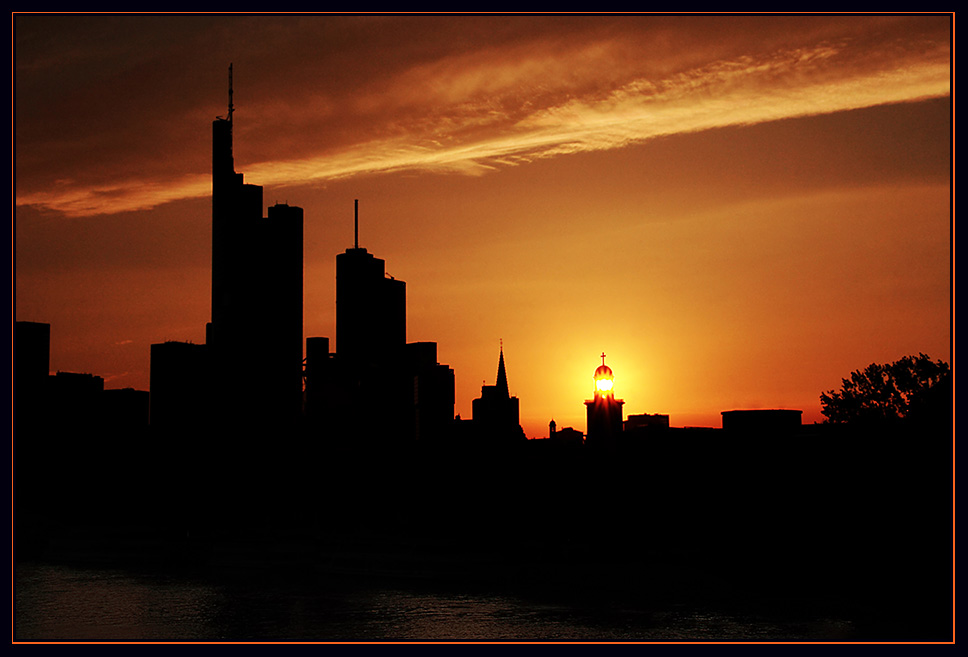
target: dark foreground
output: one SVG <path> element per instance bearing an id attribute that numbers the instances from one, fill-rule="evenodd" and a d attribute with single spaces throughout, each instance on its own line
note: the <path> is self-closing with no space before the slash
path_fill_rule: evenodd
<path id="1" fill-rule="evenodd" d="M 81 469 L 65 464 L 43 471 L 19 469 L 16 555 L 19 573 L 49 567 L 116 569 L 140 577 L 165 577 L 280 602 L 271 615 L 298 614 L 325 598 L 325 610 L 261 635 L 250 635 L 239 625 L 173 640 L 450 640 L 953 641 L 952 495 L 950 443 L 942 433 L 802 435 L 779 441 L 764 437 L 668 435 L 602 452 L 532 442 L 485 450 L 473 446 L 368 450 L 325 448 L 294 437 L 274 437 L 274 450 L 241 457 L 231 451 L 207 450 L 185 459 L 187 443 L 150 437 L 140 446 L 141 469 L 108 467 L 103 459 Z M 454 609 L 445 637 L 426 625 L 414 632 L 365 625 L 335 628 L 319 618 L 363 604 L 335 592 L 396 591 L 395 595 L 424 595 L 441 608 Z M 506 620 L 541 609 L 564 609 L 598 619 L 536 633 L 535 625 L 505 624 L 490 637 L 476 633 L 473 613 L 497 601 L 515 600 L 498 615 Z M 17 603 L 15 640 L 44 640 L 43 630 L 21 615 L 25 602 Z"/>

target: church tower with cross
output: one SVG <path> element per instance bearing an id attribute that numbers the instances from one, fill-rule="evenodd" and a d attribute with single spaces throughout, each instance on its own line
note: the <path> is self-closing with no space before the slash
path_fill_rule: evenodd
<path id="1" fill-rule="evenodd" d="M 594 376 L 595 385 L 593 399 L 585 401 L 587 425 L 586 432 L 586 445 L 598 448 L 613 448 L 619 440 L 623 430 L 623 409 L 624 401 L 615 397 L 613 371 L 605 362 L 606 355 L 603 351 L 601 355 L 602 363 L 595 371 Z"/>

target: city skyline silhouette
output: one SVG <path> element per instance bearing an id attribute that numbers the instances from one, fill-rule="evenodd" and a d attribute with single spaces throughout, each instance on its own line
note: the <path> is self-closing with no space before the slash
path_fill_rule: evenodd
<path id="1" fill-rule="evenodd" d="M 953 390 L 950 37 L 949 16 L 550 17 L 394 16 L 78 17 L 80 29 L 54 14 L 16 16 L 13 528 L 16 565 L 99 563 L 248 585 L 262 578 L 292 593 L 294 582 L 413 582 L 566 601 L 598 600 L 652 614 L 671 605 L 834 621 L 806 633 L 816 639 L 946 641 L 952 599 Z M 193 38 L 166 46 L 167 57 L 195 62 L 192 72 L 152 68 L 163 56 L 85 68 L 89 83 L 70 82 L 51 100 L 55 68 L 41 57 L 72 45 L 92 55 L 126 47 L 135 31 L 144 42 L 181 32 Z M 900 381 L 890 411 L 852 417 L 854 398 L 833 394 L 849 373 L 863 394 L 864 374 L 921 372 L 925 381 Z M 166 97 L 139 124 L 114 121 L 99 91 L 123 81 L 117 109 Z M 50 113 L 62 100 L 75 106 L 70 134 Z M 203 66 L 232 50 L 219 84 Z M 279 33 L 284 29 L 293 54 L 268 55 Z M 228 42 L 257 35 L 267 39 L 250 52 Z M 227 42 L 198 53 L 220 29 Z M 419 49 L 410 38 L 436 35 Z"/>
<path id="2" fill-rule="evenodd" d="M 203 327 L 210 318 L 210 136 L 204 127 L 212 114 L 225 112 L 224 67 L 235 61 L 238 170 L 266 190 L 265 206 L 288 202 L 307 211 L 304 247 L 304 336 L 335 336 L 335 256 L 353 244 L 352 200 L 361 199 L 360 241 L 410 287 L 408 341 L 437 341 L 440 360 L 456 370 L 456 412 L 467 418 L 482 381 L 493 376 L 495 346 L 502 337 L 528 437 L 546 436 L 548 420 L 579 427 L 601 350 L 620 374 L 629 413 L 667 413 L 675 426 L 720 426 L 720 411 L 747 408 L 802 408 L 805 424 L 821 420 L 818 396 L 855 368 L 921 351 L 949 362 L 949 110 L 946 17 L 559 17 L 400 17 L 409 30 L 440 35 L 440 56 L 403 49 L 390 78 L 370 77 L 388 47 L 404 48 L 392 34 L 373 30 L 365 17 L 236 17 L 234 35 L 278 24 L 305 56 L 294 64 L 281 56 L 271 75 L 259 60 L 171 43 L 167 60 L 189 57 L 204 80 L 135 69 L 125 78 L 119 70 L 28 68 L 47 37 L 30 38 L 34 26 L 80 48 L 97 48 L 84 37 L 121 25 L 110 39 L 125 48 L 128 34 L 208 29 L 208 22 L 190 17 L 18 17 L 16 292 L 17 318 L 52 324 L 55 368 L 104 375 L 108 387 L 148 389 L 150 344 L 165 340 L 205 341 Z M 772 85 L 750 73 L 739 88 L 717 80 L 710 71 L 745 71 L 726 41 L 702 62 L 700 50 L 649 52 L 657 30 L 691 42 L 720 25 L 741 44 L 762 32 L 774 35 L 749 55 L 773 66 Z M 878 97 L 850 86 L 870 74 L 860 45 L 827 51 L 824 45 L 850 32 L 938 44 L 917 54 L 912 46 L 877 70 L 930 86 L 880 84 Z M 772 117 L 708 115 L 704 98 L 772 108 Z M 140 127 L 130 92 L 114 100 L 108 88 L 134 88 L 157 123 Z M 631 133 L 612 135 L 586 118 L 616 112 Z M 576 43 L 573 82 L 559 76 L 561 41 Z M 528 98 L 523 58 L 549 86 L 546 96 Z M 488 79 L 497 111 L 479 129 L 466 111 L 486 109 Z M 71 147 L 70 131 L 103 145 L 81 160 Z M 785 105 L 825 87 L 827 106 Z M 799 77 L 785 77 L 797 52 L 828 53 L 802 62 Z M 458 47 L 450 41 L 477 25 L 491 30 Z M 342 30 L 347 40 L 311 40 L 314 30 Z M 707 85 L 705 95 L 688 96 L 686 80 Z M 650 131 L 642 111 L 667 122 Z M 593 66 L 612 66 L 612 77 L 595 76 Z M 329 74 L 319 79 L 307 71 L 310 61 Z M 60 101 L 69 104 L 72 121 L 61 120 Z M 812 24 L 825 40 L 795 28 Z M 62 91 L 51 100 L 42 91 L 51 84 Z M 275 71 L 292 70 L 291 84 Z"/>

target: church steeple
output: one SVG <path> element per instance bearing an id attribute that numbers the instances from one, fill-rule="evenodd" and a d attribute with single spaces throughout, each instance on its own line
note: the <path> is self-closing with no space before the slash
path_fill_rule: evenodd
<path id="1" fill-rule="evenodd" d="M 482 385 L 480 398 L 473 400 L 472 405 L 473 421 L 481 436 L 488 436 L 499 441 L 513 441 L 526 439 L 524 433 L 520 426 L 519 417 L 519 399 L 510 395 L 503 351 L 503 339 L 501 345 L 496 383 L 492 386 Z"/>
<path id="2" fill-rule="evenodd" d="M 497 377 L 495 387 L 499 395 L 503 397 L 510 397 L 507 377 L 503 352 L 503 339 L 501 343 L 499 362 Z"/>

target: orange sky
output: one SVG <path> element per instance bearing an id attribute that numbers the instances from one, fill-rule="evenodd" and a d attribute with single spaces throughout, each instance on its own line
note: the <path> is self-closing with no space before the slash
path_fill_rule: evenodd
<path id="1" fill-rule="evenodd" d="M 408 339 L 437 341 L 439 358 L 457 372 L 457 412 L 469 418 L 471 402 L 496 375 L 499 340 L 503 339 L 511 393 L 520 398 L 522 423 L 528 436 L 546 436 L 548 420 L 584 430 L 584 405 L 604 350 L 627 413 L 668 413 L 673 426 L 721 426 L 720 411 L 738 408 L 798 408 L 808 423 L 820 419 L 819 395 L 858 368 L 920 352 L 951 362 L 951 16 L 552 17 L 96 16 L 14 16 L 15 317 L 52 324 L 51 369 L 99 373 L 110 387 L 148 388 L 149 344 L 169 339 L 202 342 L 210 311 L 210 121 L 227 110 L 227 63 L 234 63 L 236 171 L 265 188 L 265 203 L 285 202 L 305 208 L 305 336 L 335 336 L 335 255 L 353 244 L 353 199 L 360 199 L 361 245 L 387 261 L 388 272 L 408 283 Z"/>

